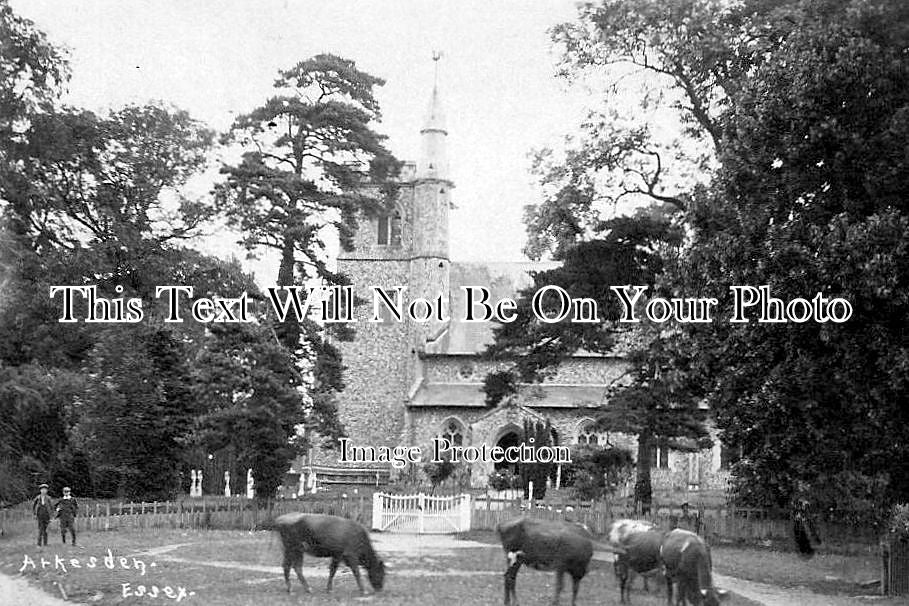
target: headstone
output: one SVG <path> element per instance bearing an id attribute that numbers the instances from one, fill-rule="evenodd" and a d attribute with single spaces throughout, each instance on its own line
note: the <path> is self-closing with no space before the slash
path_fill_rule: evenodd
<path id="1" fill-rule="evenodd" d="M 231 497 L 230 484 L 230 472 L 226 470 L 224 473 L 224 480 L 225 484 L 224 491 L 224 496 Z"/>
<path id="2" fill-rule="evenodd" d="M 252 473 L 252 469 L 249 467 L 247 475 L 247 486 L 246 495 L 248 499 L 253 499 L 255 494 L 254 487 L 254 479 Z"/>

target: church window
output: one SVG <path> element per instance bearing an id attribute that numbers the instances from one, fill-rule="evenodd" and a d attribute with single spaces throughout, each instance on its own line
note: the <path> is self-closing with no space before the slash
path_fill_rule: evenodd
<path id="1" fill-rule="evenodd" d="M 402 218 L 399 210 L 395 210 L 391 215 L 383 215 L 378 218 L 377 231 L 377 244 L 385 246 L 401 246 L 402 242 Z"/>
<path id="2" fill-rule="evenodd" d="M 389 240 L 389 217 L 385 216 L 381 216 L 378 220 L 378 245 L 387 245 Z"/>
<path id="3" fill-rule="evenodd" d="M 451 444 L 455 446 L 463 446 L 463 431 L 459 423 L 454 420 L 450 420 L 444 425 L 441 437 L 446 440 Z"/>
<path id="4" fill-rule="evenodd" d="M 578 443 L 591 446 L 601 446 L 605 447 L 608 443 L 608 433 L 597 431 L 594 422 L 589 422 L 581 428 L 578 437 Z"/>
<path id="5" fill-rule="evenodd" d="M 651 447 L 651 466 L 655 468 L 664 469 L 669 469 L 669 451 L 668 444 L 663 440 L 658 440 L 656 445 Z"/>

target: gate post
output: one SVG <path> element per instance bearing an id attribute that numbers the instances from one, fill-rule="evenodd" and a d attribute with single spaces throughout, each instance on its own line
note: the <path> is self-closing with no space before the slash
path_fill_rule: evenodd
<path id="1" fill-rule="evenodd" d="M 422 534 L 424 533 L 424 526 L 425 504 L 425 496 L 423 493 L 419 493 L 418 505 L 419 513 L 419 533 Z"/>
<path id="2" fill-rule="evenodd" d="M 382 493 L 376 491 L 373 495 L 372 522 L 372 530 L 382 530 L 381 524 L 382 520 L 383 504 Z"/>
<path id="3" fill-rule="evenodd" d="M 461 496 L 461 504 L 460 515 L 459 532 L 465 532 L 471 529 L 472 504 L 472 496 L 468 493 Z"/>

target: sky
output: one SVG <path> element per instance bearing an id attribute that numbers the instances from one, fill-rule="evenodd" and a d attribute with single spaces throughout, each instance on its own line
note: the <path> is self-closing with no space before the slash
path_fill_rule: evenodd
<path id="1" fill-rule="evenodd" d="M 384 115 L 378 130 L 389 136 L 388 146 L 402 160 L 417 160 L 419 131 L 433 85 L 433 50 L 442 50 L 439 83 L 449 131 L 448 148 L 456 209 L 451 214 L 451 260 L 521 261 L 525 235 L 522 217 L 524 205 L 541 200 L 529 169 L 529 151 L 557 143 L 582 120 L 589 98 L 553 76 L 558 55 L 546 31 L 555 24 L 574 19 L 577 10 L 573 1 L 454 0 L 351 0 L 337 1 L 265 0 L 250 1 L 116 0 L 11 0 L 12 8 L 44 30 L 52 42 L 68 49 L 72 75 L 66 102 L 99 111 L 157 99 L 184 109 L 217 130 L 227 130 L 235 115 L 248 111 L 268 98 L 277 71 L 323 51 L 353 59 L 361 69 L 387 80 L 377 94 Z M 200 246 L 208 252 L 244 256 L 233 235 L 224 233 Z M 243 262 L 267 283 L 273 281 L 276 264 L 267 258 Z"/>

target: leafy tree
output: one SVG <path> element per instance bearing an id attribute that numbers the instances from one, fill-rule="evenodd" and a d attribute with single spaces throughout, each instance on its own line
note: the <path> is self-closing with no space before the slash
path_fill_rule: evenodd
<path id="1" fill-rule="evenodd" d="M 200 375 L 195 383 L 194 396 L 206 412 L 199 419 L 194 441 L 212 451 L 230 447 L 237 454 L 239 467 L 252 469 L 257 496 L 270 497 L 274 495 L 293 459 L 302 453 L 306 445 L 299 433 L 310 411 L 308 405 L 309 386 L 296 361 L 276 339 L 274 332 L 268 325 L 249 324 L 212 325 L 210 340 L 199 357 Z"/>
<path id="2" fill-rule="evenodd" d="M 104 331 L 91 351 L 87 370 L 93 379 L 86 392 L 77 396 L 74 411 L 78 418 L 72 430 L 71 442 L 89 455 L 95 470 L 95 485 L 102 491 L 107 490 L 122 498 L 152 498 L 164 500 L 173 497 L 179 487 L 179 464 L 185 450 L 194 417 L 201 412 L 193 393 L 186 348 L 169 330 L 140 324 L 136 326 L 121 326 Z"/>
<path id="3" fill-rule="evenodd" d="M 889 462 L 906 457 L 906 410 L 900 404 L 906 391 L 907 245 L 907 208 L 903 190 L 909 168 L 904 154 L 909 103 L 905 52 L 908 11 L 900 4 L 793 3 L 785 13 L 792 26 L 742 84 L 733 109 L 724 116 L 723 127 L 729 142 L 715 186 L 699 198 L 691 214 L 694 241 L 676 280 L 694 292 L 713 291 L 727 309 L 729 284 L 768 284 L 783 301 L 820 294 L 845 298 L 853 305 L 853 317 L 844 324 L 825 323 L 724 325 L 691 332 L 693 346 L 702 352 L 700 372 L 711 379 L 710 402 L 727 443 L 743 449 L 744 459 L 736 468 L 740 496 L 750 502 L 788 505 L 798 484 L 805 483 L 824 506 L 859 507 L 871 504 L 880 511 L 909 494 L 909 476 Z"/>
<path id="4" fill-rule="evenodd" d="M 612 494 L 628 480 L 634 468 L 635 462 L 631 452 L 623 448 L 580 445 L 572 449 L 572 463 L 562 467 L 562 483 L 566 486 L 572 486 L 580 499 L 593 500 Z"/>
<path id="5" fill-rule="evenodd" d="M 239 228 L 248 249 L 272 249 L 280 252 L 278 286 L 302 285 L 309 279 L 341 284 L 345 279 L 328 270 L 324 239 L 330 229 L 336 230 L 343 248 L 349 248 L 359 212 L 381 210 L 393 197 L 394 189 L 389 180 L 397 174 L 399 164 L 384 146 L 384 137 L 373 129 L 382 116 L 373 90 L 385 81 L 358 69 L 353 61 L 323 53 L 279 72 L 272 98 L 235 121 L 228 139 L 246 148 L 239 164 L 222 167 L 227 179 L 216 188 L 216 197 L 232 225 Z M 280 342 L 298 357 L 305 355 L 302 349 L 315 348 L 318 357 L 312 425 L 330 444 L 344 433 L 336 414 L 336 393 L 342 389 L 341 374 L 333 371 L 340 366 L 339 352 L 324 340 L 322 329 L 310 321 L 298 322 L 296 318 L 290 318 L 275 328 Z M 350 339 L 349 332 L 337 336 Z"/>
<path id="6" fill-rule="evenodd" d="M 607 354 L 620 345 L 627 353 L 628 370 L 609 389 L 609 401 L 598 413 L 598 423 L 611 430 L 638 434 L 636 499 L 646 511 L 651 501 L 650 452 L 657 439 L 667 440 L 672 447 L 686 450 L 708 446 L 705 411 L 700 408 L 699 401 L 703 394 L 697 383 L 684 377 L 679 369 L 691 362 L 671 356 L 683 351 L 679 335 L 646 324 L 632 329 L 620 322 L 623 310 L 610 285 L 631 283 L 661 292 L 665 289 L 662 281 L 666 264 L 677 256 L 683 233 L 665 213 L 665 205 L 639 212 L 635 217 L 623 217 L 601 221 L 592 239 L 564 248 L 564 263 L 558 268 L 535 274 L 533 286 L 522 292 L 518 302 L 517 320 L 494 329 L 495 342 L 486 351 L 489 356 L 512 360 L 514 373 L 524 381 L 540 380 L 566 357 L 580 350 Z M 551 285 L 563 287 L 572 298 L 588 298 L 596 302 L 600 315 L 596 323 L 540 322 L 532 308 L 532 293 Z M 541 312 L 545 315 L 557 314 L 561 303 L 556 297 L 543 300 Z"/>

